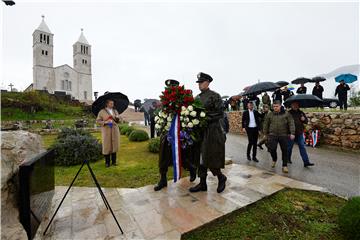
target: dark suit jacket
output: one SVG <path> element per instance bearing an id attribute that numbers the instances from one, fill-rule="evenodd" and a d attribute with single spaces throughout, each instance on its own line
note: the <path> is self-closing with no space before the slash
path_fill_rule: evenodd
<path id="1" fill-rule="evenodd" d="M 249 123 L 250 119 L 249 114 L 249 110 L 247 110 L 243 112 L 242 117 L 242 127 L 244 128 L 248 128 Z M 253 109 L 255 121 L 258 128 L 260 128 L 260 117 L 261 117 L 258 111 L 254 110 Z"/>

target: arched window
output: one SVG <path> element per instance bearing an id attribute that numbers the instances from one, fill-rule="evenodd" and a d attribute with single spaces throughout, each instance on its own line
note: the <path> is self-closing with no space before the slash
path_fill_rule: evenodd
<path id="1" fill-rule="evenodd" d="M 81 45 L 81 53 L 83 53 L 83 45 Z"/>
<path id="2" fill-rule="evenodd" d="M 67 89 L 71 91 L 72 89 L 72 83 L 73 82 L 69 81 L 69 89 Z"/>
<path id="3" fill-rule="evenodd" d="M 42 34 L 40 34 L 40 42 L 42 42 Z"/>
<path id="4" fill-rule="evenodd" d="M 49 44 L 49 35 L 47 35 L 47 44 Z"/>

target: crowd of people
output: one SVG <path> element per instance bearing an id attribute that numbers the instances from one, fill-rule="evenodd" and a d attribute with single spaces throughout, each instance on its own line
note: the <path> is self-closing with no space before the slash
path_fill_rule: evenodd
<path id="1" fill-rule="evenodd" d="M 257 148 L 264 150 L 263 146 L 265 145 L 272 158 L 272 169 L 276 166 L 278 158 L 277 153 L 277 146 L 280 145 L 282 161 L 282 171 L 288 174 L 288 164 L 292 163 L 291 159 L 294 143 L 298 145 L 301 158 L 305 167 L 314 166 L 307 153 L 304 142 L 304 125 L 309 122 L 305 114 L 301 109 L 298 102 L 294 101 L 287 110 L 282 103 L 294 94 L 285 86 L 274 91 L 271 96 L 265 91 L 260 98 L 256 95 L 242 96 L 223 101 L 220 95 L 208 87 L 213 80 L 209 74 L 199 73 L 197 77 L 200 93 L 196 98 L 201 102 L 206 111 L 207 117 L 207 125 L 202 134 L 201 141 L 195 143 L 184 152 L 184 165 L 190 172 L 190 182 L 195 181 L 196 177 L 200 177 L 200 182 L 188 190 L 192 192 L 207 191 L 207 184 L 206 180 L 208 168 L 218 179 L 217 193 L 223 192 L 226 186 L 227 177 L 221 171 L 225 164 L 225 143 L 229 125 L 226 112 L 231 105 L 231 110 L 240 110 L 240 102 L 243 106 L 242 123 L 243 131 L 247 133 L 248 142 L 246 157 L 248 161 L 260 162 L 257 156 Z M 110 162 L 116 166 L 116 153 L 118 149 L 119 130 L 117 126 L 119 119 L 119 114 L 114 107 L 113 100 L 107 100 L 104 108 L 98 114 L 97 121 L 102 127 L 103 154 L 105 158 L 106 167 L 110 167 Z M 146 113 L 145 123 L 150 125 L 151 138 L 154 138 L 156 134 L 160 136 L 159 170 L 160 180 L 153 190 L 158 191 L 167 186 L 167 169 L 171 165 L 172 153 L 167 134 L 155 132 L 155 120 L 156 110 L 159 106 L 155 101 Z M 351 88 L 342 81 L 336 89 L 336 94 L 339 98 L 341 109 L 347 109 L 347 91 Z M 312 94 L 322 99 L 324 88 L 316 81 Z M 302 83 L 295 93 L 300 94 L 307 94 L 307 88 Z M 175 80 L 167 80 L 166 84 L 178 86 L 179 82 Z M 260 111 L 260 102 L 262 107 Z"/>

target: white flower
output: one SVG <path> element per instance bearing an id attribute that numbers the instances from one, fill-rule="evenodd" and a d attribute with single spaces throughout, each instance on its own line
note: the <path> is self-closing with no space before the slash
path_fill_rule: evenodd
<path id="1" fill-rule="evenodd" d="M 171 122 L 167 122 L 167 125 L 165 126 L 171 127 Z"/>
<path id="2" fill-rule="evenodd" d="M 158 115 L 157 117 L 156 115 L 154 120 L 157 122 L 159 119 Z"/>
<path id="3" fill-rule="evenodd" d="M 170 115 L 167 119 L 168 122 L 171 122 L 172 121 L 172 117 Z"/>
<path id="4" fill-rule="evenodd" d="M 200 117 L 205 117 L 206 116 L 205 112 L 201 112 L 200 115 Z"/>
<path id="5" fill-rule="evenodd" d="M 184 106 L 181 107 L 182 112 L 186 110 L 186 107 Z"/>
<path id="6" fill-rule="evenodd" d="M 192 122 L 194 125 L 197 125 L 201 122 L 197 119 L 193 119 Z"/>
<path id="7" fill-rule="evenodd" d="M 155 128 L 158 129 L 162 128 L 161 127 L 159 124 L 155 124 Z"/>
<path id="8" fill-rule="evenodd" d="M 190 113 L 187 109 L 184 114 L 185 114 L 187 117 Z"/>
<path id="9" fill-rule="evenodd" d="M 193 107 L 194 106 L 189 105 L 187 109 L 191 112 L 194 110 Z"/>
<path id="10" fill-rule="evenodd" d="M 183 123 L 181 124 L 184 129 L 186 126 L 186 125 L 187 124 Z"/>
<path id="11" fill-rule="evenodd" d="M 191 120 L 187 117 L 185 118 L 184 119 L 185 122 L 189 122 Z"/>
<path id="12" fill-rule="evenodd" d="M 181 111 L 180 115 L 184 116 L 185 115 L 185 111 Z"/>
<path id="13" fill-rule="evenodd" d="M 169 126 L 165 126 L 165 130 L 168 131 L 169 131 L 170 127 Z"/>
<path id="14" fill-rule="evenodd" d="M 165 120 L 161 119 L 159 121 L 161 124 L 165 122 L 163 121 Z"/>
<path id="15" fill-rule="evenodd" d="M 162 114 L 163 118 L 167 118 L 168 116 L 164 111 Z"/>
<path id="16" fill-rule="evenodd" d="M 193 110 L 190 114 L 190 116 L 195 117 L 196 117 L 197 113 L 194 111 Z"/>
<path id="17" fill-rule="evenodd" d="M 180 116 L 180 121 L 183 121 L 184 117 L 182 116 Z"/>
<path id="18" fill-rule="evenodd" d="M 190 128 L 192 128 L 194 126 L 193 123 L 190 122 L 186 125 Z"/>

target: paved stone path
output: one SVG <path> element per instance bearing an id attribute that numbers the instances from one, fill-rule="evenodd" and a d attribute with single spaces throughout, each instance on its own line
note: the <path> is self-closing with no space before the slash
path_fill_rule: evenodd
<path id="1" fill-rule="evenodd" d="M 272 162 L 270 154 L 267 151 L 265 146 L 263 150 L 258 149 L 258 155 L 259 163 L 249 162 L 246 158 L 247 137 L 228 133 L 226 145 L 226 153 L 235 163 L 248 165 L 271 171 L 275 173 L 287 176 L 291 178 L 328 188 L 332 193 L 346 197 L 360 195 L 360 154 L 338 151 L 327 148 L 314 148 L 308 147 L 306 148 L 311 161 L 315 163 L 315 166 L 310 168 L 304 168 L 297 145 L 294 145 L 292 160 L 293 164 L 289 164 L 289 173 L 284 175 L 281 171 L 281 161 L 278 162 L 277 166 L 273 171 L 271 168 L 271 162 Z M 281 160 L 281 153 L 278 146 L 278 152 L 279 160 Z"/>
<path id="2" fill-rule="evenodd" d="M 187 189 L 197 183 L 189 183 L 188 178 L 183 178 L 177 183 L 169 182 L 168 187 L 158 192 L 154 192 L 151 185 L 135 189 L 113 188 L 105 188 L 104 192 L 125 234 L 121 235 L 110 213 L 106 208 L 96 188 L 80 187 L 74 187 L 66 198 L 46 236 L 41 236 L 51 216 L 55 210 L 67 188 L 68 187 L 56 187 L 55 194 L 49 214 L 43 221 L 39 228 L 35 239 L 171 239 L 180 239 L 181 235 L 204 224 L 274 193 L 286 187 L 305 189 L 320 191 L 326 191 L 324 188 L 298 181 L 250 166 L 236 164 L 226 165 L 225 172 L 228 177 L 226 190 L 220 194 L 216 194 L 217 179 L 209 174 L 208 181 L 208 192 L 189 193 Z"/>

